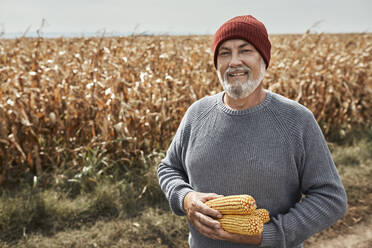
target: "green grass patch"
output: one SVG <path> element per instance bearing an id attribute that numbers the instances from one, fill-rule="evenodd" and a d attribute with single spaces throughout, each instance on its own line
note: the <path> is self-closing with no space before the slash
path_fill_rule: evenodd
<path id="1" fill-rule="evenodd" d="M 65 174 L 60 173 L 44 175 L 37 177 L 25 177 L 18 186 L 13 183 L 0 188 L 0 241 L 6 244 L 14 244 L 28 236 L 38 234 L 44 236 L 52 236 L 59 232 L 66 230 L 92 226 L 98 221 L 107 220 L 134 218 L 140 216 L 149 206 L 159 208 L 168 211 L 169 207 L 162 192 L 159 188 L 156 173 L 156 165 L 159 161 L 160 156 L 141 158 L 142 166 L 133 168 L 125 172 L 120 168 L 110 168 L 110 172 L 102 171 L 102 167 L 97 159 L 90 157 L 88 161 L 95 161 L 92 165 L 86 164 L 81 171 L 69 171 Z"/>
<path id="2" fill-rule="evenodd" d="M 119 218 L 112 221 L 97 221 L 93 226 L 84 226 L 79 229 L 68 229 L 57 233 L 52 237 L 47 237 L 36 233 L 18 242 L 17 247 L 40 248 L 81 247 L 120 247 L 143 248 L 184 248 L 188 247 L 187 240 L 188 230 L 185 218 L 173 215 L 167 211 L 157 208 L 150 207 L 137 216 L 129 218 Z"/>
<path id="3" fill-rule="evenodd" d="M 31 176 L 26 177 L 18 184 L 4 185 L 0 190 L 0 247 L 132 247 L 187 247 L 187 239 L 188 229 L 185 219 L 171 213 L 168 203 L 159 187 L 156 173 L 157 165 L 165 154 L 157 153 L 137 158 L 138 165 L 130 168 L 117 164 L 103 171 L 102 154 L 98 160 L 94 158 L 98 153 L 90 152 L 88 161 L 93 161 L 92 164 L 86 163 L 81 171 L 68 170 L 65 174 L 61 171 L 54 174 L 42 175 L 36 178 Z M 365 209 L 370 209 L 369 202 L 363 200 L 365 195 L 372 190 L 369 182 L 372 175 L 372 132 L 355 135 L 354 139 L 346 138 L 340 143 L 329 143 L 332 154 L 348 194 L 350 206 L 355 207 L 361 206 Z"/>

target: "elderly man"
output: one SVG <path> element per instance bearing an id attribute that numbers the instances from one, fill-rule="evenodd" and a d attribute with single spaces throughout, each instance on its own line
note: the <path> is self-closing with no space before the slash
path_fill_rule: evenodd
<path id="1" fill-rule="evenodd" d="M 170 203 L 171 209 L 178 215 L 187 215 L 190 230 L 189 239 L 190 247 L 204 248 L 227 247 L 280 247 L 303 247 L 302 242 L 315 233 L 330 226 L 345 214 L 347 206 L 346 194 L 322 133 L 313 115 L 308 109 L 296 102 L 262 88 L 262 81 L 270 61 L 270 52 L 271 46 L 265 26 L 252 16 L 238 16 L 224 23 L 215 34 L 213 42 L 214 62 L 218 76 L 224 91 L 212 96 L 205 97 L 195 102 L 186 112 L 165 157 L 160 164 L 158 170 L 159 183 Z M 205 205 L 206 201 L 219 197 L 238 194 L 248 194 L 254 197 L 258 207 L 268 209 L 272 220 L 264 226 L 263 232 L 259 235 L 245 235 L 229 233 L 223 230 L 217 220 L 222 216 L 219 212 Z"/>

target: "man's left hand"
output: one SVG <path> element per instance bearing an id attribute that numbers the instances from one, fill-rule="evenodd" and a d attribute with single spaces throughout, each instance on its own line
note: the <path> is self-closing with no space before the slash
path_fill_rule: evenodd
<path id="1" fill-rule="evenodd" d="M 252 245 L 260 245 L 262 241 L 262 234 L 254 235 L 246 235 L 231 233 L 227 232 L 221 228 L 217 228 L 219 229 L 216 229 L 216 233 L 215 237 L 217 237 L 217 239 L 238 243 L 242 243 Z"/>

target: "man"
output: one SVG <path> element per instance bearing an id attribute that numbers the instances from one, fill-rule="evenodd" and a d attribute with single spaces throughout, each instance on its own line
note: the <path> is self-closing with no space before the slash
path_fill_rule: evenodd
<path id="1" fill-rule="evenodd" d="M 213 44 L 214 62 L 224 92 L 202 98 L 193 104 L 186 112 L 165 157 L 160 164 L 158 170 L 159 183 L 170 203 L 171 209 L 178 215 L 187 215 L 190 230 L 189 241 L 190 247 L 204 248 L 211 247 L 270 247 L 303 247 L 302 242 L 312 235 L 330 226 L 345 214 L 347 205 L 346 194 L 322 133 L 313 115 L 308 109 L 296 102 L 262 88 L 262 82 L 266 69 L 269 65 L 271 45 L 264 25 L 252 16 L 239 16 L 228 21 L 221 26 L 214 36 Z M 218 197 L 238 194 L 248 194 L 254 197 L 258 207 L 268 209 L 272 220 L 265 225 L 261 235 L 242 235 L 229 233 L 223 230 L 217 220 L 222 216 L 219 212 L 206 206 L 204 202 Z"/>

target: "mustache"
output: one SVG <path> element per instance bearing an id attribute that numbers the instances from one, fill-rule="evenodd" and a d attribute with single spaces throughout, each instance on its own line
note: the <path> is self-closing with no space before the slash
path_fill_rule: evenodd
<path id="1" fill-rule="evenodd" d="M 238 71 L 246 71 L 250 73 L 251 71 L 252 70 L 248 67 L 244 65 L 237 67 L 228 67 L 225 72 L 225 76 L 228 73 L 232 73 Z"/>

